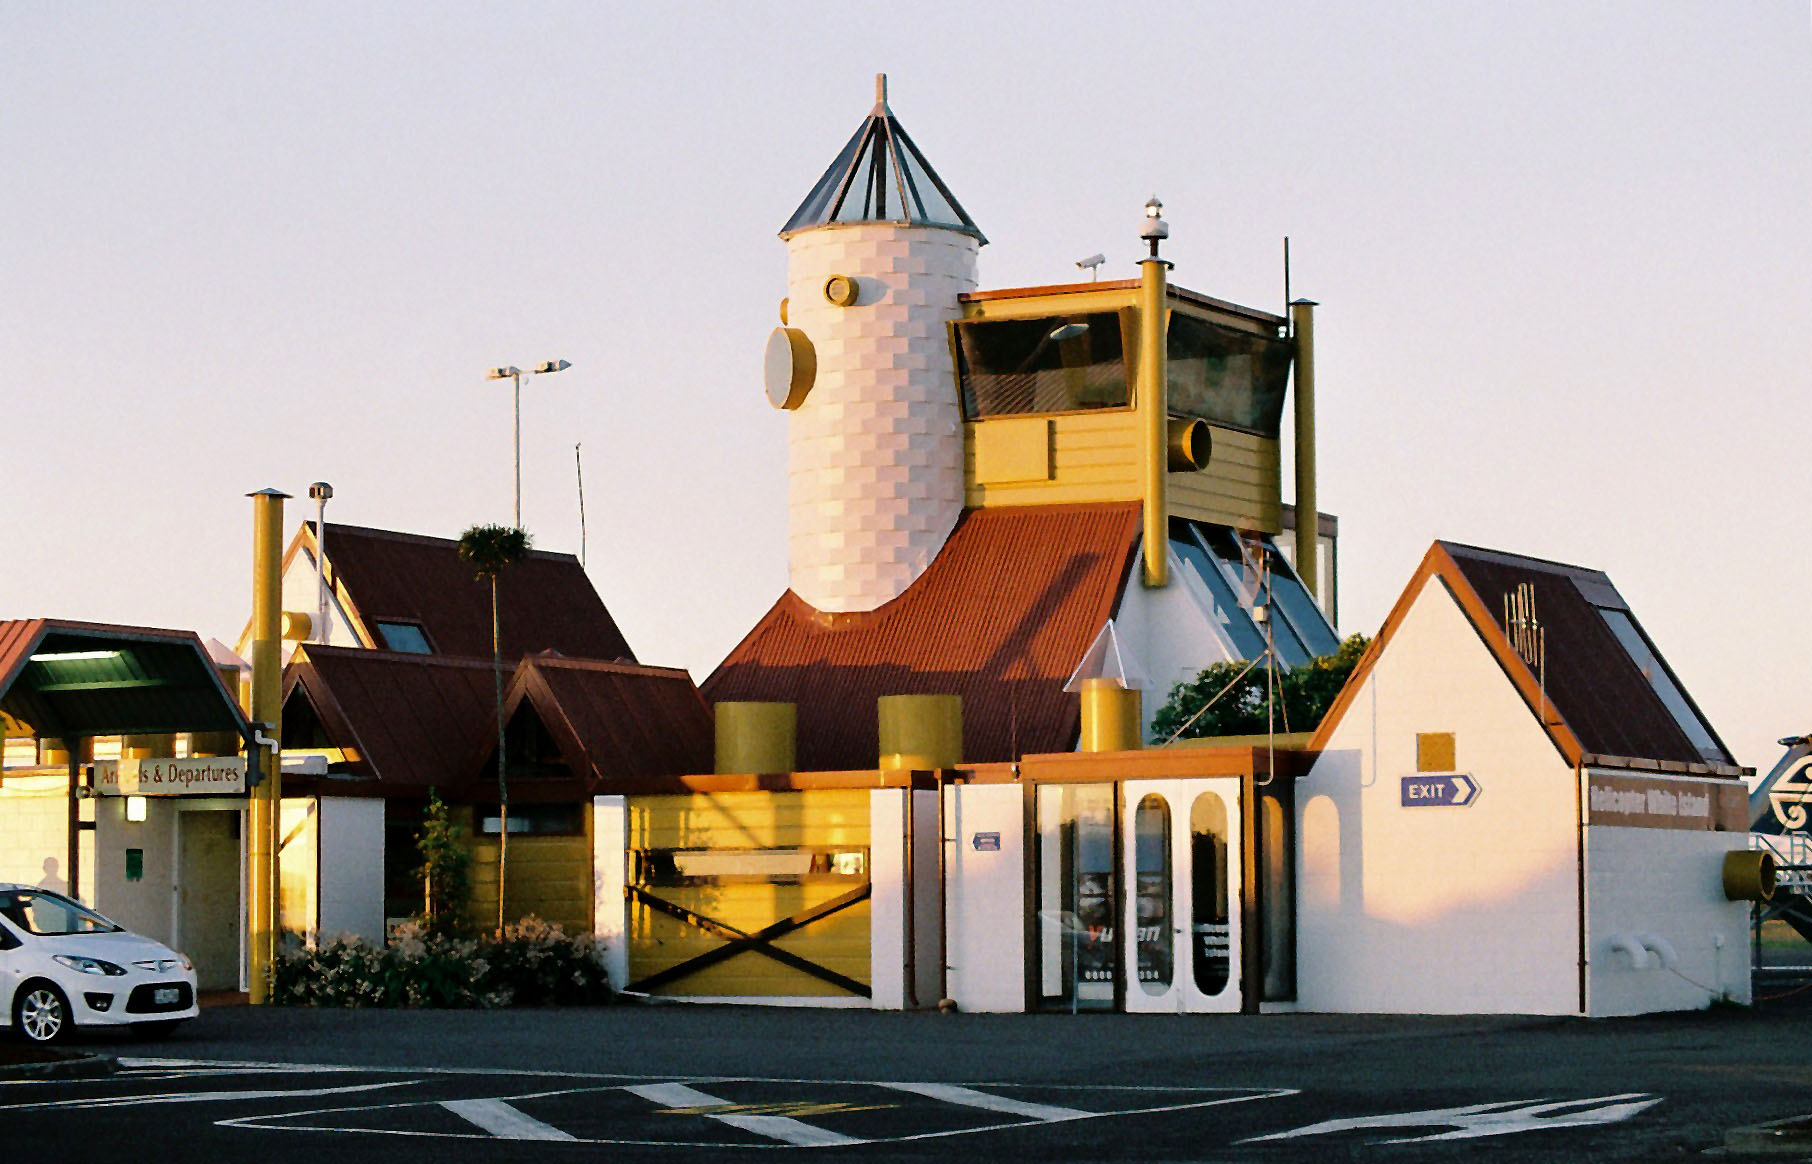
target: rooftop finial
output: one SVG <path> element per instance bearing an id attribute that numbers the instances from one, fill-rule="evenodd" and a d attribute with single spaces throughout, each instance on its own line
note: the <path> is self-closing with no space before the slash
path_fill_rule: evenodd
<path id="1" fill-rule="evenodd" d="M 877 73 L 875 83 L 876 105 L 877 110 L 884 110 L 887 106 L 887 81 L 885 73 Z"/>

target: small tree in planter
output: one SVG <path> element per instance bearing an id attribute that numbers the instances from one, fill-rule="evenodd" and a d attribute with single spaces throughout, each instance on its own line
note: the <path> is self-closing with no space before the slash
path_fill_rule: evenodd
<path id="1" fill-rule="evenodd" d="M 457 936 L 465 929 L 464 912 L 470 885 L 470 855 L 464 842 L 463 832 L 453 818 L 449 806 L 430 788 L 430 797 L 416 842 L 420 863 L 417 870 L 423 880 L 424 894 L 423 926 L 428 932 L 444 936 Z"/>

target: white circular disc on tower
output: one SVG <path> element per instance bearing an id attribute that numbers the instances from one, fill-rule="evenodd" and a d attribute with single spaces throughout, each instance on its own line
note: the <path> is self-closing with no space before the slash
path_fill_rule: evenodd
<path id="1" fill-rule="evenodd" d="M 773 330 L 767 344 L 764 359 L 764 380 L 767 397 L 774 407 L 789 410 L 799 408 L 812 386 L 816 372 L 815 348 L 804 332 L 795 328 L 781 327 Z"/>

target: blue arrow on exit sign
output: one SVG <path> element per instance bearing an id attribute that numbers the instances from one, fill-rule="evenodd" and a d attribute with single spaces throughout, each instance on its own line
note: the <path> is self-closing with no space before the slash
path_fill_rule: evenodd
<path id="1" fill-rule="evenodd" d="M 1469 775 L 1455 773 L 1451 774 L 1425 774 L 1401 778 L 1401 806 L 1406 807 L 1461 807 L 1469 804 L 1477 797 L 1478 785 Z"/>

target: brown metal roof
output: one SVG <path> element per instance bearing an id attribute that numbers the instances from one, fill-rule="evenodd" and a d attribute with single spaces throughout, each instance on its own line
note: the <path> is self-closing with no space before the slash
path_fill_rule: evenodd
<path id="1" fill-rule="evenodd" d="M 1066 751 L 1075 745 L 1079 719 L 1078 699 L 1061 688 L 1118 603 L 1139 534 L 1140 506 L 1128 503 L 996 508 L 967 511 L 927 571 L 897 598 L 871 613 L 822 614 L 789 590 L 722 663 L 702 689 L 708 701 L 787 701 L 798 704 L 797 767 L 802 770 L 870 768 L 878 761 L 876 700 L 893 694 L 957 694 L 963 698 L 964 763 L 1011 761 L 1026 753 Z"/>
<path id="2" fill-rule="evenodd" d="M 1586 757 L 1734 768 L 1734 761 L 1650 641 L 1648 646 L 1723 754 L 1719 757 L 1702 757 L 1608 625 L 1600 609 L 1630 610 L 1605 573 L 1535 558 L 1436 541 L 1316 733 L 1312 748 L 1322 748 L 1424 585 L 1437 578 L 1444 583 L 1569 763 L 1580 763 Z M 1533 587 L 1536 616 L 1545 632 L 1545 675 L 1518 656 L 1505 623 L 1505 598 L 1525 582 Z"/>
<path id="3" fill-rule="evenodd" d="M 378 622 L 420 623 L 436 654 L 490 658 L 492 646 L 489 588 L 457 554 L 456 540 L 328 523 L 326 545 L 329 570 L 337 591 L 346 599 L 372 645 L 383 647 Z M 502 646 L 507 661 L 547 649 L 585 658 L 635 660 L 632 651 L 576 558 L 569 554 L 535 551 L 499 576 Z M 306 522 L 289 554 L 306 541 L 312 552 L 313 522 Z"/>
<path id="4" fill-rule="evenodd" d="M 685 670 L 574 659 L 544 654 L 523 659 L 506 695 L 506 713 L 513 723 L 526 701 L 555 742 L 569 770 L 578 777 L 585 795 L 630 790 L 643 791 L 683 774 L 711 771 L 714 751 L 712 713 Z M 479 780 L 488 774 L 495 761 L 495 746 L 487 749 Z"/>
<path id="5" fill-rule="evenodd" d="M 352 780 L 341 791 L 357 794 L 382 794 L 393 791 L 424 792 L 429 786 L 450 787 L 468 780 L 488 731 L 494 730 L 494 682 L 491 661 L 306 644 L 297 650 L 285 672 L 284 697 L 287 733 L 298 717 L 290 713 L 297 698 L 305 697 L 332 746 L 347 750 L 347 766 L 335 775 Z"/>
<path id="6" fill-rule="evenodd" d="M 202 731 L 245 732 L 245 720 L 198 637 L 194 632 L 52 619 L 0 621 L 0 711 L 10 731 L 52 737 Z M 109 657 L 35 661 L 31 656 L 112 651 Z"/>

